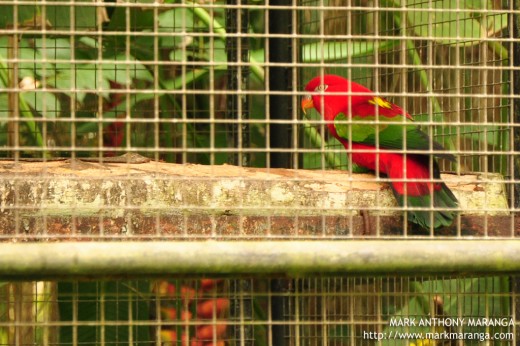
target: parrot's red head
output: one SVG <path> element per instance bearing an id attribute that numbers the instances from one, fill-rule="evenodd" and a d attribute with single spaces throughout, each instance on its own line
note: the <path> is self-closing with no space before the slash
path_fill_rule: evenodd
<path id="1" fill-rule="evenodd" d="M 306 86 L 305 90 L 312 93 L 304 97 L 300 103 L 305 114 L 307 109 L 314 108 L 327 120 L 332 120 L 337 114 L 342 112 L 346 114 L 350 114 L 350 109 L 358 103 L 365 102 L 373 97 L 373 92 L 369 89 L 359 84 L 350 81 L 342 77 L 335 75 L 326 75 L 313 78 Z"/>

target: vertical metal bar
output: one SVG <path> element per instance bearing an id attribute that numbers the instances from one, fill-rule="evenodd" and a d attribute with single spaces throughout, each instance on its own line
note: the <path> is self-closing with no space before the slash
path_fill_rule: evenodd
<path id="1" fill-rule="evenodd" d="M 33 320 L 32 315 L 32 308 L 33 304 L 32 299 L 33 298 L 32 289 L 33 284 L 30 282 L 22 282 L 18 283 L 12 283 L 12 292 L 13 306 L 12 310 L 14 315 L 15 332 L 13 345 L 24 345 L 33 343 L 34 339 L 34 325 L 27 325 Z"/>
<path id="2" fill-rule="evenodd" d="M 78 282 L 74 282 L 70 285 L 72 286 L 72 291 L 73 293 L 71 298 L 72 310 L 71 324 L 72 328 L 72 343 L 73 345 L 77 345 L 79 336 L 78 330 L 79 300 L 78 301 L 79 293 L 79 286 Z M 60 283 L 59 285 L 58 283 L 58 295 L 59 293 Z"/>
<path id="3" fill-rule="evenodd" d="M 268 82 L 269 92 L 269 108 L 270 120 L 279 121 L 287 121 L 287 123 L 268 123 L 270 128 L 269 147 L 276 150 L 269 153 L 269 167 L 276 168 L 291 168 L 294 160 L 290 151 L 292 144 L 292 127 L 289 123 L 292 112 L 292 95 L 276 95 L 277 91 L 291 91 L 292 85 L 292 70 L 289 65 L 292 59 L 292 47 L 290 37 L 270 36 L 280 34 L 290 35 L 292 31 L 292 11 L 288 9 L 277 9 L 276 6 L 291 6 L 291 0 L 270 0 L 268 4 L 268 16 L 269 20 L 268 27 L 269 41 L 268 45 L 269 55 L 265 57 L 266 62 L 280 64 L 279 66 L 269 66 L 269 77 Z M 286 345 L 286 326 L 276 323 L 284 320 L 284 311 L 288 303 L 283 294 L 291 284 L 288 280 L 273 279 L 270 284 L 273 295 L 272 300 L 272 318 L 274 323 L 272 329 L 272 337 L 273 345 Z M 276 151 L 281 149 L 286 149 L 286 151 Z"/>
<path id="4" fill-rule="evenodd" d="M 520 14 L 513 14 L 513 38 L 515 39 L 513 42 L 513 66 L 516 67 L 520 66 L 520 43 L 518 40 L 520 37 Z M 514 205 L 515 209 L 520 207 L 520 185 L 518 182 L 520 179 L 520 159 L 517 157 L 514 158 Z M 517 96 L 520 95 L 520 70 L 514 68 L 513 73 L 513 94 Z M 514 117 L 513 122 L 516 124 L 520 124 L 520 99 L 516 98 L 513 99 Z M 514 154 L 520 152 L 520 127 L 514 127 Z M 515 0 L 515 5 L 520 7 L 520 0 Z"/>
<path id="5" fill-rule="evenodd" d="M 230 119 L 236 119 L 236 114 L 238 107 L 238 96 L 233 91 L 238 89 L 237 72 L 237 66 L 231 64 L 238 62 L 237 45 L 237 40 L 232 37 L 226 37 L 226 48 L 227 60 L 230 63 L 227 70 L 227 89 L 229 93 L 226 95 L 227 99 L 227 107 L 226 116 Z M 226 33 L 237 33 L 237 11 L 235 7 L 228 7 L 226 10 Z M 227 135 L 228 148 L 237 148 L 238 143 L 237 134 L 237 123 L 228 124 Z M 236 165 L 238 164 L 238 156 L 236 151 L 230 153 L 228 157 L 228 163 Z M 229 0 L 225 3 L 228 5 L 236 6 L 236 0 Z"/>
<path id="6" fill-rule="evenodd" d="M 231 315 L 236 322 L 233 326 L 232 335 L 236 345 L 247 346 L 254 346 L 254 335 L 253 326 L 247 323 L 253 320 L 252 298 L 252 285 L 250 280 L 242 279 L 244 280 L 230 280 L 230 291 L 232 299 L 231 302 Z"/>
<path id="7" fill-rule="evenodd" d="M 229 0 L 225 3 L 232 6 L 226 9 L 226 32 L 230 33 L 243 34 L 238 37 L 228 37 L 226 40 L 226 52 L 229 65 L 227 71 L 227 89 L 230 93 L 226 95 L 227 99 L 227 118 L 237 121 L 229 125 L 227 133 L 228 147 L 237 150 L 229 154 L 228 163 L 241 166 L 249 166 L 250 162 L 249 153 L 244 153 L 242 149 L 249 147 L 249 124 L 242 121 L 248 119 L 249 97 L 235 93 L 234 91 L 242 91 L 247 90 L 249 78 L 249 39 L 247 35 L 249 23 L 249 12 L 247 8 L 241 8 L 242 0 Z"/>
<path id="8" fill-rule="evenodd" d="M 292 70 L 289 65 L 292 58 L 292 50 L 291 39 L 288 37 L 281 37 L 269 36 L 269 55 L 265 58 L 269 63 L 286 64 L 288 65 L 272 66 L 269 67 L 269 88 L 270 92 L 287 91 L 291 91 L 292 81 Z M 269 20 L 269 35 L 283 34 L 290 35 L 292 31 L 292 11 L 289 9 L 276 9 L 277 6 L 291 6 L 291 0 L 270 0 L 268 12 Z M 283 95 L 269 94 L 269 105 L 270 119 L 275 121 L 282 120 L 289 121 L 291 119 L 292 99 L 291 95 Z M 275 149 L 290 149 L 292 145 L 292 128 L 290 124 L 286 123 L 269 123 L 270 129 L 270 148 Z M 288 168 L 292 167 L 293 155 L 289 151 L 275 152 L 270 153 L 270 167 L 283 168 Z"/>
<path id="9" fill-rule="evenodd" d="M 157 34 L 159 31 L 159 12 L 157 6 L 153 10 L 154 15 L 153 28 L 154 35 L 153 40 L 153 55 L 154 63 L 153 67 L 154 85 L 153 109 L 154 127 L 154 159 L 159 162 L 160 156 L 160 133 L 161 127 L 160 120 L 161 116 L 160 111 L 160 106 L 159 95 L 154 91 L 159 90 L 160 86 L 159 81 L 161 77 L 159 66 L 157 63 L 160 59 L 160 42 L 159 37 Z M 157 232 L 159 235 L 159 220 L 157 216 Z"/>
<path id="10" fill-rule="evenodd" d="M 272 326 L 272 345 L 282 346 L 286 344 L 285 335 L 290 335 L 286 331 L 287 326 L 278 323 L 284 320 L 284 313 L 288 304 L 288 299 L 284 298 L 283 293 L 287 291 L 288 280 L 278 279 L 272 279 L 270 283 L 270 291 L 272 295 L 271 300 L 271 318 L 273 323 Z M 299 302 L 295 302 L 296 304 Z"/>
<path id="11" fill-rule="evenodd" d="M 514 167 L 513 172 L 513 177 L 512 202 L 514 210 L 513 211 L 513 223 L 516 219 L 516 212 L 520 206 L 520 158 L 517 156 L 520 151 L 520 128 L 516 125 L 513 129 L 513 138 L 514 154 L 513 161 Z M 520 66 L 520 44 L 519 40 L 520 36 L 520 14 L 516 13 L 510 15 L 513 16 L 513 27 L 511 32 L 513 40 L 512 46 L 513 60 L 513 66 L 516 67 Z M 520 277 L 516 276 L 512 281 L 512 293 L 516 293 L 513 295 L 512 304 L 514 313 L 517 320 L 520 318 L 520 297 L 518 293 L 520 290 Z M 513 94 L 517 96 L 520 95 L 520 70 L 514 69 L 512 73 L 512 82 Z M 513 109 L 514 119 L 512 119 L 514 124 L 520 124 L 520 99 L 514 97 L 513 102 Z M 513 8 L 517 9 L 520 4 L 520 0 L 514 0 Z"/>
<path id="12" fill-rule="evenodd" d="M 227 89 L 230 93 L 226 95 L 227 99 L 227 108 L 226 115 L 228 119 L 233 119 L 237 116 L 234 113 L 237 108 L 238 96 L 232 91 L 237 90 L 238 86 L 236 77 L 237 73 L 237 67 L 230 64 L 227 70 Z M 236 9 L 232 7 L 228 7 L 226 10 L 226 32 L 231 33 L 237 32 L 237 24 Z M 237 46 L 236 39 L 232 37 L 226 37 L 226 53 L 228 62 L 233 63 L 237 61 Z M 228 147 L 231 148 L 236 148 L 238 143 L 237 138 L 237 127 L 236 123 L 228 124 L 228 128 L 226 132 Z M 238 164 L 238 156 L 237 152 L 231 152 L 228 158 L 228 162 L 234 165 Z M 236 5 L 236 0 L 229 0 L 225 3 L 228 5 Z"/>
<path id="13" fill-rule="evenodd" d="M 238 17 L 239 19 L 239 23 L 240 33 L 245 35 L 241 36 L 239 42 L 239 52 L 242 64 L 240 68 L 238 77 L 240 81 L 239 86 L 243 90 L 247 90 L 249 83 L 249 75 L 250 71 L 249 66 L 250 54 L 249 37 L 247 37 L 249 22 L 249 10 L 246 8 L 240 8 Z M 238 115 L 239 117 L 238 121 L 239 129 L 239 145 L 240 149 L 250 147 L 250 127 L 249 123 L 240 121 L 249 119 L 249 97 L 242 95 L 240 101 L 241 109 Z M 250 154 L 242 151 L 239 154 L 239 166 L 250 166 Z M 238 0 L 240 4 L 247 4 L 248 0 Z"/>
<path id="14" fill-rule="evenodd" d="M 242 150 L 249 147 L 249 124 L 243 120 L 248 120 L 249 98 L 245 95 L 234 92 L 247 90 L 249 78 L 249 39 L 247 35 L 249 23 L 249 12 L 247 8 L 241 8 L 242 3 L 247 3 L 247 0 L 227 0 L 226 5 L 230 5 L 226 10 L 226 33 L 238 33 L 237 37 L 226 37 L 226 51 L 228 63 L 227 78 L 227 105 L 226 118 L 234 120 L 227 128 L 227 142 L 232 151 L 228 157 L 228 163 L 243 166 L 250 166 L 250 155 Z M 253 327 L 246 322 L 253 319 L 252 305 L 250 296 L 251 292 L 251 283 L 247 280 L 231 280 L 229 289 L 232 294 L 230 313 L 238 322 L 233 325 L 231 333 L 236 345 L 253 345 Z"/>

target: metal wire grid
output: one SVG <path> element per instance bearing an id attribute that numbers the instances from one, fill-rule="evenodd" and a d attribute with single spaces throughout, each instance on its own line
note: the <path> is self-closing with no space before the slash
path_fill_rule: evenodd
<path id="1" fill-rule="evenodd" d="M 25 282 L 4 284 L 1 288 L 2 302 L 0 306 L 0 335 L 2 344 L 75 345 L 88 344 L 177 345 L 182 334 L 189 340 L 219 343 L 203 336 L 202 328 L 221 328 L 225 325 L 225 334 L 219 334 L 219 341 L 231 345 L 409 345 L 429 333 L 430 342 L 459 345 L 481 345 L 483 341 L 496 345 L 513 345 L 518 337 L 518 324 L 512 320 L 510 298 L 517 299 L 508 292 L 510 281 L 504 277 L 420 277 L 355 278 L 302 278 L 294 281 L 281 292 L 272 292 L 267 280 L 247 280 L 249 287 L 235 296 L 227 290 L 236 283 L 232 280 L 220 280 L 216 289 L 202 292 L 200 279 L 187 279 L 147 281 L 65 282 Z M 282 298 L 283 318 L 273 315 L 269 304 L 273 298 Z M 434 341 L 435 334 L 452 333 L 453 339 L 446 341 Z M 280 326 L 285 333 L 277 340 L 272 330 Z M 235 313 L 230 315 L 229 298 L 235 299 Z M 485 318 L 494 325 L 479 326 Z M 210 316 L 200 317 L 202 310 L 209 310 Z M 464 319 L 464 325 L 455 325 L 457 319 Z M 415 322 L 404 325 L 405 318 Z M 247 306 L 251 313 L 243 314 Z"/>
<path id="2" fill-rule="evenodd" d="M 454 164 L 440 161 L 441 169 L 457 173 L 480 172 L 478 188 L 491 186 L 487 173 L 502 173 L 508 195 L 513 190 L 514 130 L 512 58 L 514 52 L 513 17 L 516 13 L 511 4 L 498 2 L 475 5 L 443 1 L 369 4 L 339 1 L 310 1 L 272 5 L 237 2 L 190 3 L 174 2 L 159 4 L 134 2 L 102 3 L 80 2 L 2 2 L 3 11 L 1 45 L 4 64 L 2 104 L 4 155 L 18 161 L 27 158 L 38 158 L 46 162 L 61 157 L 104 159 L 130 152 L 171 163 L 234 164 L 256 167 L 281 167 L 319 169 L 325 178 L 332 167 L 355 173 L 346 150 L 328 134 L 324 123 L 315 111 L 306 119 L 298 108 L 303 86 L 312 76 L 335 72 L 363 84 L 399 104 L 459 161 Z M 492 202 L 486 190 L 479 212 L 487 225 L 484 234 L 514 236 L 513 197 L 498 206 Z M 31 205 L 19 205 L 16 201 L 6 209 L 15 214 L 16 234 L 23 234 L 20 225 L 29 222 L 21 219 L 18 210 L 31 209 Z M 274 33 L 268 24 L 282 12 L 292 21 Z M 375 204 L 368 209 L 375 215 L 390 209 L 377 192 Z M 112 220 L 101 218 L 91 228 L 104 229 Z M 169 235 L 157 220 L 153 226 L 158 236 Z M 128 211 L 141 206 L 127 200 L 124 207 Z M 277 49 L 287 49 L 283 56 L 289 61 L 280 61 Z M 48 225 L 49 219 L 42 209 L 43 220 L 34 223 Z M 495 214 L 503 215 L 507 220 L 494 223 Z M 455 233 L 460 236 L 467 230 L 458 224 Z M 83 225 L 74 221 L 71 229 L 79 229 Z M 211 229 L 219 222 L 210 216 Z M 188 225 L 197 221 L 184 219 L 183 224 Z M 319 234 L 332 234 L 324 228 Z M 240 208 L 232 213 L 241 217 Z M 378 228 L 377 237 L 386 231 Z M 38 234 L 50 235 L 47 229 Z"/>
<path id="3" fill-rule="evenodd" d="M 501 173 L 510 195 L 514 188 L 515 132 L 513 61 L 517 39 L 513 32 L 513 17 L 518 15 L 513 2 L 473 3 L 443 1 L 367 2 L 321 0 L 294 2 L 279 6 L 240 1 L 142 3 L 137 1 L 109 3 L 69 1 L 1 1 L 0 53 L 4 61 L 0 112 L 6 120 L 2 125 L 3 154 L 21 165 L 24 158 L 38 158 L 51 163 L 57 157 L 92 157 L 96 163 L 129 151 L 170 163 L 215 165 L 227 162 L 245 166 L 274 168 L 272 157 L 277 153 L 289 154 L 291 168 L 318 169 L 325 178 L 330 167 L 353 171 L 344 149 L 327 136 L 324 124 L 314 112 L 311 119 L 303 119 L 298 106 L 304 84 L 315 75 L 335 72 L 363 84 L 398 103 L 460 159 L 457 166 L 442 166 L 459 174 L 466 172 Z M 389 327 L 391 317 L 457 316 L 472 318 L 512 318 L 517 310 L 517 281 L 510 278 L 387 277 L 383 278 L 312 278 L 284 281 L 276 289 L 266 280 L 219 280 L 219 288 L 195 298 L 215 302 L 220 298 L 229 299 L 225 343 L 233 345 L 374 345 L 376 333 L 417 332 L 413 327 Z M 221 321 L 215 315 L 204 321 L 193 315 L 189 323 L 182 319 L 179 306 L 197 307 L 182 299 L 179 286 L 198 290 L 199 279 L 163 282 L 2 283 L 1 337 L 4 344 L 113 344 L 174 344 L 172 340 L 184 332 L 192 337 L 201 322 L 217 329 Z M 72 206 L 70 221 L 45 212 L 45 202 L 40 215 L 20 188 L 4 207 L 14 223 L 5 223 L 2 239 L 38 239 L 233 238 L 242 237 L 327 238 L 331 239 L 359 237 L 352 229 L 353 216 L 265 216 L 247 217 L 241 212 L 194 216 L 161 214 L 141 219 L 131 212 L 143 207 L 132 199 L 123 200 L 124 216 L 83 215 L 81 202 Z M 486 236 L 515 237 L 513 196 L 497 209 L 510 221 L 503 233 L 497 233 L 486 194 L 480 208 Z M 273 63 L 269 43 L 279 37 L 288 39 L 291 61 Z M 518 338 L 516 319 L 513 326 L 470 329 L 476 332 L 504 333 L 504 344 L 514 344 Z M 287 31 L 274 34 L 267 31 L 271 19 L 282 9 L 291 13 Z M 284 90 L 273 90 L 268 82 L 278 65 L 293 73 Z M 279 123 L 293 148 L 273 147 L 272 129 Z M 281 119 L 272 105 L 273 96 L 285 96 L 290 102 Z M 376 217 L 378 231 L 374 237 L 393 236 L 385 219 Z M 104 181 L 106 177 L 88 178 L 73 176 L 71 186 Z M 46 192 L 55 176 L 46 168 L 37 175 L 48 183 L 41 189 Z M 248 234 L 248 223 L 265 225 L 265 233 Z M 209 179 L 165 178 L 186 185 Z M 480 186 L 491 186 L 494 180 L 485 175 L 479 178 Z M 377 202 L 371 211 L 398 209 Z M 463 225 L 458 222 L 455 237 L 465 238 Z M 175 286 L 173 298 L 157 288 Z M 28 179 L 16 171 L 18 188 Z M 132 172 L 117 177 L 118 181 L 130 181 Z M 398 345 L 406 343 L 387 339 L 379 344 Z M 463 340 L 458 345 L 478 345 L 480 341 Z M 33 219 L 21 214 L 24 208 L 35 214 Z M 397 237 L 413 238 L 414 234 L 398 232 Z M 305 177 L 297 174 L 291 181 L 303 181 Z M 121 189 L 137 196 L 140 190 Z M 106 204 L 108 210 L 122 207 Z M 319 212 L 328 208 L 309 207 Z M 449 18 L 438 21 L 442 13 Z"/>
<path id="4" fill-rule="evenodd" d="M 464 153 L 460 160 L 460 169 L 452 166 L 450 170 L 473 171 L 484 171 L 484 166 L 491 171 L 500 171 L 509 175 L 508 163 L 500 161 L 495 151 L 504 145 L 488 146 L 477 138 L 484 135 L 491 141 L 507 141 L 509 129 L 500 125 L 509 122 L 510 103 L 499 98 L 509 81 L 500 71 L 509 63 L 489 46 L 489 42 L 501 42 L 509 37 L 507 31 L 492 30 L 478 37 L 467 35 L 467 31 L 476 30 L 474 19 L 485 20 L 484 27 L 492 26 L 496 29 L 506 24 L 504 15 L 494 12 L 466 13 L 459 2 L 426 2 L 412 1 L 406 3 L 405 11 L 395 4 L 371 11 L 359 8 L 341 11 L 335 9 L 321 12 L 302 25 L 320 38 L 302 38 L 302 42 L 319 42 L 330 56 L 341 57 L 339 50 L 342 40 L 352 36 L 352 41 L 358 43 L 358 53 L 336 59 L 333 64 L 323 61 L 323 65 L 303 70 L 303 79 L 307 80 L 321 71 L 341 74 L 389 96 L 426 125 L 435 124 L 432 128 L 436 138 L 452 150 Z M 489 131 L 482 124 L 488 122 L 498 127 Z M 439 11 L 446 13 L 446 21 L 439 19 Z M 450 136 L 456 133 L 456 140 L 450 144 Z M 379 44 L 377 55 L 373 53 L 375 44 Z M 319 60 L 316 53 L 307 59 Z M 485 157 L 478 154 L 484 150 L 489 152 Z M 435 95 L 429 102 L 425 95 Z M 311 1 L 307 3 L 319 6 L 319 2 Z M 429 17 L 425 12 L 425 8 L 431 11 Z M 480 41 L 484 35 L 490 36 Z M 369 67 L 377 64 L 377 69 Z M 352 67 L 346 70 L 344 65 Z M 442 123 L 440 127 L 434 123 Z M 452 127 L 451 123 L 459 124 Z"/>
<path id="5" fill-rule="evenodd" d="M 489 41 L 500 41 L 511 37 L 500 23 L 505 24 L 507 20 L 497 10 L 511 5 L 505 4 L 482 4 L 479 14 L 471 13 L 465 3 L 436 1 L 432 2 L 410 1 L 400 3 L 378 2 L 371 11 L 350 2 L 334 1 L 322 12 L 307 14 L 302 26 L 316 37 L 302 37 L 303 52 L 302 61 L 313 61 L 317 65 L 302 69 L 302 79 L 307 80 L 321 73 L 336 73 L 361 83 L 390 97 L 423 124 L 426 131 L 445 147 L 460 154 L 457 165 L 440 163 L 444 170 L 462 173 L 471 171 L 500 172 L 507 177 L 512 175 L 514 153 L 504 160 L 500 153 L 508 150 L 513 129 L 512 100 L 504 101 L 498 97 L 508 86 L 508 78 L 500 72 L 508 63 Z M 312 161 L 306 160 L 307 167 L 340 166 L 355 173 L 359 167 L 352 166 L 347 156 L 340 154 L 335 157 L 315 155 Z M 337 148 L 339 153 L 343 148 L 334 138 L 324 143 L 310 140 L 304 136 L 308 147 L 316 147 L 316 143 L 321 143 L 321 148 Z M 312 44 L 324 51 L 323 55 L 305 49 L 307 45 Z M 310 1 L 304 5 L 325 6 L 324 2 Z M 327 132 L 325 126 L 317 124 L 320 133 Z M 490 29 L 485 33 L 480 30 L 484 27 Z M 353 6 L 346 10 L 342 5 Z M 486 125 L 491 124 L 497 127 L 490 128 Z M 313 119 L 319 122 L 319 115 Z M 431 98 L 424 95 L 436 95 Z M 515 205 L 511 199 L 509 205 Z M 344 53 L 350 49 L 351 54 Z"/>

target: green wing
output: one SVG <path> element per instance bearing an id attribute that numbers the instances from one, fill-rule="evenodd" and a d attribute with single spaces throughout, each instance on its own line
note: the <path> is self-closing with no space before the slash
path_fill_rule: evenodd
<path id="1" fill-rule="evenodd" d="M 334 126 L 338 135 L 343 139 L 358 143 L 375 146 L 377 137 L 380 148 L 393 149 L 428 150 L 443 150 L 443 147 L 435 141 L 431 141 L 427 134 L 422 131 L 418 125 L 413 124 L 412 120 L 401 117 L 387 118 L 389 117 L 379 116 L 379 123 L 375 124 L 375 116 L 358 116 L 354 115 L 350 124 L 346 114 L 340 113 L 334 118 Z M 439 154 L 438 156 L 443 156 L 451 160 L 452 155 Z M 403 119 L 405 119 L 403 123 L 398 122 Z M 406 142 L 404 140 L 406 133 Z"/>

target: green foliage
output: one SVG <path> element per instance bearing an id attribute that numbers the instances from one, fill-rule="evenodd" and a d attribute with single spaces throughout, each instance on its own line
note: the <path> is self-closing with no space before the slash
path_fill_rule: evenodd
<path id="1" fill-rule="evenodd" d="M 49 21 L 50 25 L 55 28 L 62 29 L 69 29 L 71 21 L 71 8 L 69 4 L 63 5 L 51 5 L 45 6 L 45 20 Z M 32 27 L 41 25 L 43 20 L 42 14 L 43 8 L 39 6 L 29 5 L 20 6 L 16 5 L 18 15 L 17 22 L 19 25 Z M 91 6 L 85 5 L 83 6 L 73 6 L 74 21 L 78 29 L 96 29 L 96 6 Z M 0 14 L 0 28 L 12 27 L 15 21 L 14 14 L 14 5 L 3 5 Z M 68 2 L 68 0 L 58 0 L 54 2 Z"/>
<path id="2" fill-rule="evenodd" d="M 350 58 L 363 57 L 371 54 L 375 54 L 376 50 L 381 51 L 387 50 L 393 48 L 400 43 L 398 40 L 390 40 L 381 42 L 375 41 L 354 41 L 340 42 L 336 41 L 330 42 L 318 42 L 306 44 L 302 46 L 302 61 L 310 63 L 324 61 L 331 61 L 346 60 Z"/>
<path id="3" fill-rule="evenodd" d="M 508 299 L 504 300 L 504 294 L 509 294 L 508 278 L 499 277 L 437 280 L 410 283 L 410 297 L 406 304 L 399 310 L 392 313 L 389 317 L 388 322 L 383 332 L 388 334 L 397 332 L 404 333 L 450 332 L 450 328 L 444 326 L 436 327 L 419 325 L 420 320 L 428 320 L 432 318 L 438 318 L 442 320 L 462 318 L 466 319 L 465 325 L 459 330 L 456 326 L 452 332 L 483 333 L 510 332 L 507 327 L 497 326 L 472 326 L 467 324 L 469 319 L 478 320 L 500 318 L 510 318 Z M 391 326 L 389 320 L 400 321 L 406 318 L 415 318 L 416 326 Z M 382 345 L 409 345 L 410 340 L 402 339 L 382 340 Z M 497 344 L 502 344 L 497 339 Z"/>
<path id="4" fill-rule="evenodd" d="M 135 148 L 154 148 L 158 138 L 160 148 L 226 149 L 229 145 L 225 134 L 229 129 L 227 124 L 198 120 L 220 119 L 227 110 L 214 106 L 223 99 L 202 93 L 195 95 L 180 95 L 181 90 L 209 90 L 210 84 L 217 89 L 225 84 L 228 61 L 226 50 L 225 10 L 221 8 L 206 8 L 196 2 L 182 2 L 190 7 L 157 9 L 159 37 L 154 36 L 154 10 L 138 6 L 109 8 L 112 12 L 110 21 L 99 27 L 96 18 L 97 7 L 84 2 L 81 6 L 59 5 L 17 5 L 19 26 L 31 32 L 17 36 L 18 49 L 13 55 L 22 60 L 18 65 L 18 77 L 33 80 L 35 88 L 18 93 L 18 107 L 21 118 L 21 144 L 29 146 L 45 147 L 42 133 L 46 125 L 46 134 L 64 148 L 72 143 L 93 149 L 84 155 L 94 155 L 104 128 L 119 116 L 129 120 L 160 117 L 159 134 L 152 124 L 131 124 L 129 143 Z M 401 0 L 383 0 L 377 17 L 372 17 L 372 10 L 354 12 L 353 35 L 368 36 L 373 34 L 373 18 L 378 18 L 377 26 L 385 38 L 357 38 L 353 40 L 302 39 L 300 63 L 347 63 L 349 68 L 332 67 L 326 70 L 363 83 L 375 80 L 372 65 L 405 50 L 404 62 L 415 67 L 406 69 L 410 81 L 416 81 L 417 92 L 424 92 L 432 111 L 416 113 L 416 121 L 437 122 L 445 121 L 447 102 L 426 93 L 441 89 L 454 90 L 454 82 L 435 88 L 438 83 L 450 79 L 436 70 L 431 72 L 422 65 L 434 63 L 425 52 L 424 41 L 431 45 L 428 49 L 439 48 L 439 55 L 471 55 L 483 44 L 507 66 L 508 46 L 497 41 L 487 41 L 482 38 L 498 36 L 507 26 L 507 14 L 488 14 L 483 10 L 494 8 L 494 2 L 482 0 L 440 1 L 406 0 L 405 6 L 414 11 L 394 11 L 402 5 Z M 151 292 L 147 283 L 80 283 L 60 282 L 58 294 L 60 317 L 63 322 L 78 322 L 77 341 L 92 345 L 98 342 L 102 333 L 108 344 L 150 340 L 148 327 L 119 325 L 110 321 L 132 321 L 149 319 L 148 301 L 140 296 Z M 454 281 L 439 280 L 420 283 L 404 308 L 390 312 L 395 316 L 415 315 L 426 316 L 431 313 L 430 300 L 420 291 L 437 292 L 445 303 L 444 309 L 447 316 L 478 312 L 478 316 L 498 316 L 507 312 L 509 301 L 501 296 L 507 286 L 493 278 L 465 280 L 462 287 L 455 287 Z M 459 119 L 473 124 L 455 127 L 441 124 L 433 128 L 447 148 L 457 148 L 456 140 L 467 141 L 474 148 L 489 148 L 499 154 L 509 151 L 508 131 L 497 125 L 474 125 L 479 119 L 475 114 L 472 95 L 475 90 L 468 89 L 462 104 L 466 105 Z M 315 126 L 317 114 L 310 114 L 313 124 L 303 128 L 304 147 L 316 150 L 302 155 L 304 168 L 344 167 L 357 172 L 346 155 L 328 149 L 337 149 L 337 141 L 326 136 L 324 126 Z M 250 89 L 264 90 L 265 39 L 259 36 L 249 39 Z M 250 117 L 261 121 L 251 125 L 251 148 L 265 148 L 265 100 L 262 94 L 251 97 Z M 6 64 L 10 37 L 0 35 L 0 89 L 19 83 L 8 79 L 13 66 Z M 13 109 L 6 93 L 0 93 L 0 147 L 7 144 L 8 110 Z M 199 163 L 225 163 L 228 159 L 226 152 L 210 154 L 206 151 L 194 154 L 186 153 L 183 159 Z M 249 32 L 263 34 L 265 30 L 264 11 L 251 8 Z M 13 5 L 3 5 L 0 14 L 0 29 L 11 28 L 15 21 Z M 350 329 L 340 325 L 330 330 L 330 339 L 348 338 Z M 75 332 L 72 327 L 62 327 L 60 332 L 61 344 L 71 344 Z M 319 67 L 302 68 L 302 82 L 322 71 Z M 86 34 L 77 36 L 52 34 L 56 30 L 82 30 Z M 76 120 L 76 138 L 72 139 L 72 132 L 65 122 L 53 122 L 72 118 Z M 507 101 L 503 101 L 500 120 L 507 125 L 509 113 Z M 304 34 L 320 34 L 315 26 L 304 24 L 299 31 Z M 44 25 L 43 18 L 51 25 L 44 38 L 33 33 Z M 255 154 L 251 165 L 265 166 L 265 155 Z M 320 11 L 311 11 L 306 19 L 310 23 L 319 21 Z M 174 153 L 166 153 L 161 158 L 171 163 L 180 160 Z M 473 294 L 490 294 L 486 301 L 467 299 Z M 115 106 L 109 106 L 121 89 L 126 93 Z M 115 295 L 128 296 L 127 304 L 116 304 Z M 106 327 L 89 326 L 89 322 L 105 319 Z M 450 292 L 464 293 L 462 298 L 452 298 Z M 262 315 L 262 308 L 255 305 L 255 314 Z M 100 40 L 97 30 L 109 33 Z M 140 0 L 132 3 L 153 3 L 153 0 Z M 216 33 L 210 38 L 196 33 Z M 22 152 L 23 156 L 38 156 L 31 152 Z M 507 82 L 501 93 L 508 96 Z M 77 307 L 71 297 L 77 292 Z M 166 0 L 167 5 L 179 3 L 175 0 Z M 140 35 L 123 35 L 127 30 Z M 176 66 L 171 62 L 182 63 L 182 68 Z M 5 340 L 0 332 L 0 344 Z M 251 0 L 252 5 L 263 2 Z M 386 91 L 397 91 L 390 86 Z M 464 85 L 472 85 L 469 79 Z M 506 163 L 500 169 L 506 171 Z M 385 7 L 394 9 L 386 12 Z"/>
<path id="5" fill-rule="evenodd" d="M 421 9 L 424 11 L 411 11 L 408 15 L 408 24 L 412 29 L 416 35 L 431 39 L 437 42 L 445 44 L 454 45 L 459 47 L 467 45 L 476 45 L 480 44 L 482 38 L 490 31 L 493 33 L 499 32 L 507 26 L 507 14 L 504 13 L 497 16 L 488 16 L 484 24 L 483 19 L 482 12 L 472 12 L 475 10 L 485 10 L 493 7 L 490 2 L 479 0 L 469 0 L 453 1 L 449 0 L 435 1 L 430 3 L 419 0 L 406 0 L 407 7 L 413 9 Z M 400 5 L 400 0 L 395 2 Z"/>
<path id="6" fill-rule="evenodd" d="M 106 282 L 62 282 L 58 283 L 59 310 L 60 320 L 68 325 L 60 327 L 60 344 L 67 345 L 78 344 L 99 344 L 103 341 L 105 345 L 128 344 L 143 345 L 151 341 L 150 327 L 137 324 L 134 322 L 150 320 L 150 283 L 145 281 L 123 282 L 108 281 Z M 103 321 L 103 324 L 89 324 L 94 321 Z"/>

